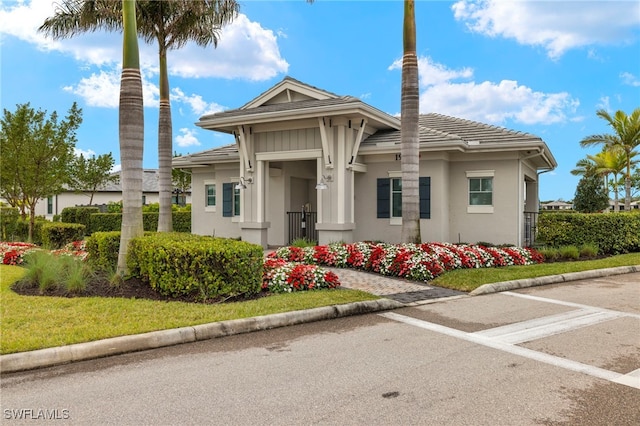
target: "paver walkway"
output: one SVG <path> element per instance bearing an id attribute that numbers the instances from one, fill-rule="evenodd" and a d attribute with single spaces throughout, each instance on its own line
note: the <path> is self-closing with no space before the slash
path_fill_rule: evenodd
<path id="1" fill-rule="evenodd" d="M 466 295 L 467 293 L 434 286 L 401 278 L 384 276 L 378 274 L 350 269 L 323 267 L 337 274 L 340 280 L 341 287 L 346 288 L 359 290 L 407 304 L 418 304 L 427 300 L 437 299 L 447 297 Z"/>
<path id="2" fill-rule="evenodd" d="M 322 266 L 322 268 L 334 272 L 340 279 L 341 287 L 351 289 L 359 290 L 390 299 L 409 305 L 419 304 L 429 300 L 455 296 L 465 295 L 468 293 L 428 285 L 428 284 L 395 277 L 389 277 L 369 272 L 345 268 L 334 268 Z M 265 251 L 265 256 L 275 250 L 269 249 Z"/>

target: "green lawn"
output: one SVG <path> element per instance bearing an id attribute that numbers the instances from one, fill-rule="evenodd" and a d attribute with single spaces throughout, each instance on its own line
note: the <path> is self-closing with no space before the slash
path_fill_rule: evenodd
<path id="1" fill-rule="evenodd" d="M 495 268 L 467 269 L 456 270 L 443 274 L 431 282 L 433 285 L 468 292 L 472 291 L 484 284 L 520 279 L 531 278 L 597 269 L 609 268 L 621 266 L 629 266 L 640 265 L 640 253 L 630 253 L 601 259 L 570 262 L 547 263 L 525 266 L 515 266 Z"/>
<path id="2" fill-rule="evenodd" d="M 257 316 L 374 299 L 379 297 L 362 292 L 344 289 L 302 292 L 270 296 L 252 301 L 214 305 L 113 298 L 74 298 L 23 296 L 17 294 L 10 289 L 11 284 L 22 277 L 24 270 L 17 266 L 0 265 L 1 328 L 0 345 L 0 354 L 5 354 L 96 340 L 112 337 L 227 320 Z M 526 278 L 621 266 L 640 265 L 640 253 L 632 253 L 597 260 L 508 267 L 458 270 L 446 273 L 434 280 L 433 285 L 464 291 L 471 291 L 483 284 Z"/>
<path id="3" fill-rule="evenodd" d="M 41 296 L 21 296 L 11 290 L 10 286 L 22 276 L 24 270 L 16 266 L 0 265 L 0 278 L 1 318 L 0 355 L 84 342 L 119 336 L 242 318 L 376 299 L 380 298 L 364 292 L 344 289 L 336 290 L 323 290 L 275 295 L 251 301 L 213 305 L 191 303 L 155 301 L 135 299 L 86 297 L 70 298 Z"/>

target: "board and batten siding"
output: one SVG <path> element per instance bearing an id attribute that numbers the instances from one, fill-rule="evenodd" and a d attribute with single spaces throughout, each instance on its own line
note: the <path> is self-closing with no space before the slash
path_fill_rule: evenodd
<path id="1" fill-rule="evenodd" d="M 314 149 L 321 149 L 322 147 L 320 132 L 318 128 L 275 131 L 254 134 L 255 152 L 269 152 L 292 151 Z"/>

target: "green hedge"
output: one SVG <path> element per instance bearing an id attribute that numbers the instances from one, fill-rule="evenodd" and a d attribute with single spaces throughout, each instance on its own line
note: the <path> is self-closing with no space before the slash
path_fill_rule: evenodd
<path id="1" fill-rule="evenodd" d="M 262 280 L 263 251 L 260 246 L 235 240 L 180 233 L 157 233 L 133 239 L 129 246 L 127 263 L 131 274 L 149 282 L 154 289 L 165 295 L 178 296 L 186 295 L 205 300 L 245 294 L 250 295 L 260 292 Z"/>
<path id="2" fill-rule="evenodd" d="M 85 207 L 67 207 L 62 210 L 61 214 L 61 218 L 62 222 L 67 223 L 71 223 L 82 224 L 85 226 L 86 234 L 89 235 L 92 233 L 91 222 L 91 215 L 94 214 L 99 213 L 99 208 L 97 207 L 83 206 Z"/>
<path id="3" fill-rule="evenodd" d="M 19 209 L 13 207 L 2 205 L 0 208 L 0 238 L 4 241 L 12 241 L 17 232 L 18 221 L 20 217 Z"/>
<path id="4" fill-rule="evenodd" d="M 586 214 L 578 213 L 574 214 L 550 213 L 539 216 L 537 227 L 537 243 L 545 244 L 555 247 L 570 245 L 580 246 L 584 244 L 595 244 L 603 254 L 613 254 L 640 251 L 640 213 L 602 213 Z"/>
<path id="5" fill-rule="evenodd" d="M 93 232 L 100 232 L 119 231 L 121 228 L 122 215 L 119 213 L 93 213 L 90 219 L 90 227 Z M 191 233 L 191 213 L 187 211 L 183 212 L 173 212 L 172 217 L 173 227 L 175 232 L 182 232 Z M 159 213 L 155 212 L 143 213 L 143 227 L 145 231 L 153 232 L 157 230 Z"/>
<path id="6" fill-rule="evenodd" d="M 111 232 L 95 232 L 90 236 L 86 238 L 86 250 L 88 253 L 88 261 L 95 269 L 102 271 L 116 271 L 120 243 L 121 231 L 113 231 Z"/>
<path id="7" fill-rule="evenodd" d="M 47 222 L 42 225 L 40 230 L 43 247 L 51 250 L 63 248 L 66 244 L 83 239 L 85 235 L 85 224 L 69 223 Z"/>

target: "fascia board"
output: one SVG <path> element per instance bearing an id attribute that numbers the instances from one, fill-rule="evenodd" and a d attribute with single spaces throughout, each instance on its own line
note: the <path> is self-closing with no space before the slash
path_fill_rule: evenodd
<path id="1" fill-rule="evenodd" d="M 264 123 L 276 121 L 282 121 L 315 118 L 324 116 L 328 117 L 338 115 L 360 114 L 374 121 L 379 122 L 392 128 L 400 129 L 400 120 L 381 112 L 360 102 L 357 103 L 348 103 L 341 105 L 326 106 L 309 108 L 302 110 L 296 110 L 278 111 L 255 114 L 240 115 L 224 118 L 225 117 L 200 120 L 196 125 L 203 128 L 208 129 L 222 131 L 229 133 L 233 133 L 233 127 L 240 125 Z"/>

